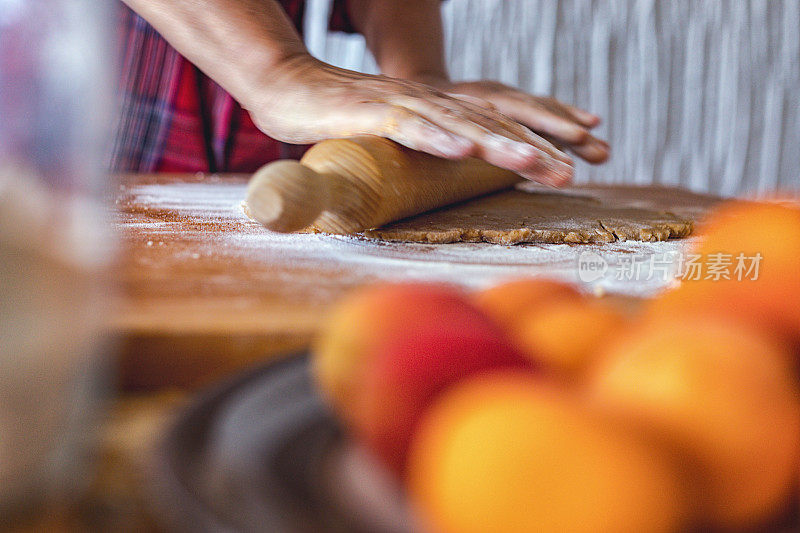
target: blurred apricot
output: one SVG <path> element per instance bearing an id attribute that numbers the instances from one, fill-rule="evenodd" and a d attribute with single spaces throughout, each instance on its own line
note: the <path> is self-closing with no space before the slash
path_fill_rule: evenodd
<path id="1" fill-rule="evenodd" d="M 629 434 L 593 416 L 569 397 L 547 388 L 534 376 L 521 372 L 505 371 L 470 379 L 446 393 L 426 414 L 412 444 L 408 474 L 409 492 L 425 527 L 436 533 L 509 533 L 539 531 L 626 531 L 637 532 L 680 531 L 683 525 L 684 507 L 681 487 L 676 473 L 666 457 Z"/>
<path id="2" fill-rule="evenodd" d="M 713 212 L 701 227 L 699 244 L 694 247 L 695 264 L 690 266 L 684 261 L 684 279 L 680 287 L 653 301 L 647 315 L 660 319 L 689 314 L 726 317 L 740 323 L 753 325 L 792 343 L 800 343 L 800 231 L 800 209 L 787 203 L 728 202 Z"/>
<path id="3" fill-rule="evenodd" d="M 579 377 L 594 359 L 597 352 L 623 332 L 628 324 L 626 317 L 609 304 L 597 299 L 562 299 L 524 314 L 518 323 L 514 338 L 524 353 L 547 368 L 569 377 Z"/>
<path id="4" fill-rule="evenodd" d="M 367 354 L 375 353 L 375 346 L 389 337 L 403 334 L 412 336 L 416 327 L 427 324 L 431 319 L 447 319 L 448 309 L 462 309 L 466 304 L 464 295 L 457 289 L 447 285 L 428 283 L 395 283 L 369 286 L 357 289 L 344 297 L 332 308 L 313 347 L 312 369 L 319 387 L 340 415 L 346 418 L 359 390 L 361 372 L 365 366 Z"/>
<path id="5" fill-rule="evenodd" d="M 518 321 L 525 313 L 553 302 L 568 299 L 579 299 L 584 296 L 572 285 L 562 282 L 553 280 L 529 278 L 510 281 L 489 288 L 474 294 L 473 299 L 476 305 L 494 320 L 509 331 L 516 330 Z"/>
<path id="6" fill-rule="evenodd" d="M 369 361 L 363 370 L 358 396 L 353 403 L 348 414 L 355 435 L 394 472 L 400 474 L 405 470 L 408 448 L 419 421 L 429 407 L 447 389 L 472 376 L 489 373 L 501 368 L 518 368 L 534 372 L 535 364 L 521 354 L 497 325 L 482 314 L 465 311 L 459 317 L 449 308 L 447 321 L 432 320 L 427 327 L 417 327 L 413 335 L 398 335 L 376 345 L 376 352 L 368 357 Z"/>
<path id="7" fill-rule="evenodd" d="M 702 525 L 727 529 L 745 528 L 757 525 L 777 511 L 788 501 L 788 495 L 795 482 L 800 454 L 800 400 L 797 384 L 791 373 L 784 348 L 765 335 L 728 322 L 694 318 L 649 324 L 611 348 L 589 381 L 590 398 L 613 416 L 630 421 L 685 456 L 688 474 L 692 476 L 698 515 L 707 522 Z"/>
<path id="8" fill-rule="evenodd" d="M 464 293 L 450 286 L 425 283 L 380 284 L 358 290 L 346 297 L 333 309 L 313 351 L 312 366 L 319 388 L 345 424 L 388 467 L 397 473 L 402 472 L 413 430 L 423 412 L 440 391 L 470 375 L 501 367 L 534 368 L 533 363 L 521 354 L 498 325 L 473 305 Z"/>

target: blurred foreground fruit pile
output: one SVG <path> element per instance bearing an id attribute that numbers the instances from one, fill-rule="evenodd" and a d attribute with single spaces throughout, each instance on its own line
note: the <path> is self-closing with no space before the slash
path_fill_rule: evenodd
<path id="1" fill-rule="evenodd" d="M 710 276 L 684 280 L 679 287 L 631 312 L 555 281 L 517 280 L 470 295 L 447 285 L 399 284 L 370 287 L 352 294 L 338 305 L 314 349 L 314 370 L 319 387 L 347 428 L 404 483 L 425 530 L 451 533 L 557 531 L 749 531 L 796 527 L 800 468 L 800 208 L 788 204 L 735 202 L 721 206 L 704 224 L 694 252 L 705 261 L 759 255 L 758 273 L 745 278 Z"/>

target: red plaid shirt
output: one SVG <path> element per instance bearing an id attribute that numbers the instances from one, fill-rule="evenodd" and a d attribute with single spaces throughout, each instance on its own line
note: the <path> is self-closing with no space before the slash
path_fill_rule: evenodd
<path id="1" fill-rule="evenodd" d="M 121 4 L 119 15 L 120 58 L 119 111 L 112 151 L 111 169 L 121 172 L 252 172 L 265 163 L 276 159 L 300 156 L 305 147 L 285 144 L 268 137 L 256 128 L 249 115 L 228 93 L 170 46 L 146 21 Z M 332 30 L 353 32 L 344 0 L 334 0 L 330 26 Z M 305 9 L 305 0 L 281 0 L 282 5 L 300 33 Z"/>

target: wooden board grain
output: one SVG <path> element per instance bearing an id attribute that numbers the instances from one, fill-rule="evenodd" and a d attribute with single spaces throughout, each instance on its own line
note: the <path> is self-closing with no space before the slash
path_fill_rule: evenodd
<path id="1" fill-rule="evenodd" d="M 138 175 L 122 177 L 117 201 L 118 213 L 117 229 L 122 240 L 119 268 L 122 296 L 111 326 L 120 339 L 120 385 L 126 389 L 148 389 L 168 386 L 197 387 L 263 358 L 307 347 L 322 309 L 309 307 L 307 300 L 292 300 L 273 281 L 286 272 L 280 265 L 225 253 L 224 235 L 244 233 L 248 229 L 237 223 L 232 223 L 200 205 L 189 216 L 181 210 L 165 207 L 157 198 L 151 201 L 129 194 L 129 190 L 143 187 L 216 182 L 216 177 L 160 175 Z M 247 183 L 245 176 L 226 176 L 223 183 L 230 185 Z"/>
<path id="2" fill-rule="evenodd" d="M 576 259 L 584 250 L 595 250 L 611 261 L 679 250 L 681 243 L 613 243 L 605 246 L 529 245 L 512 247 L 478 243 L 451 245 L 415 244 L 387 244 L 360 238 L 320 235 L 274 235 L 246 217 L 241 209 L 247 177 L 240 175 L 122 175 L 117 196 L 117 231 L 122 242 L 119 262 L 120 302 L 110 324 L 121 344 L 121 385 L 127 389 L 151 389 L 171 386 L 196 387 L 260 360 L 306 348 L 323 320 L 327 308 L 347 290 L 371 282 L 410 280 L 446 281 L 474 288 L 519 276 L 546 276 L 581 282 L 576 276 Z M 615 187 L 604 191 L 637 206 L 650 206 L 698 216 L 717 199 L 674 189 L 629 187 Z M 586 285 L 587 290 L 638 296 L 653 294 L 669 283 L 642 282 L 606 286 Z"/>

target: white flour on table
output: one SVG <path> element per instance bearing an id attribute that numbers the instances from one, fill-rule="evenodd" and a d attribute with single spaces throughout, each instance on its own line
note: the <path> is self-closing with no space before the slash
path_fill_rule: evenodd
<path id="1" fill-rule="evenodd" d="M 199 222 L 197 249 L 182 252 L 188 254 L 187 260 L 210 255 L 244 258 L 250 261 L 285 265 L 305 281 L 317 271 L 332 272 L 347 283 L 384 280 L 393 281 L 410 280 L 451 282 L 471 288 L 482 288 L 510 278 L 536 276 L 564 280 L 578 284 L 588 292 L 631 295 L 644 297 L 651 296 L 674 284 L 681 254 L 690 239 L 655 242 L 630 241 L 596 245 L 526 244 L 507 246 L 484 243 L 433 244 L 385 242 L 358 237 L 316 234 L 282 234 L 270 232 L 246 217 L 241 207 L 247 185 L 222 181 L 212 182 L 132 186 L 126 189 L 126 203 L 156 217 L 168 213 L 179 221 L 152 222 L 150 237 L 153 246 L 164 246 L 158 238 L 158 225 Z M 225 225 L 225 231 L 203 232 L 202 224 Z M 276 279 L 280 283 L 293 283 L 292 274 L 282 274 L 288 279 Z"/>

